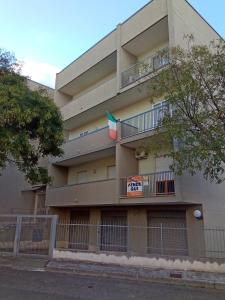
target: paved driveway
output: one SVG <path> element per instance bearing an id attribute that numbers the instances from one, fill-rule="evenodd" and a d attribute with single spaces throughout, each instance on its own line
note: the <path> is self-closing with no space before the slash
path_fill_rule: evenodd
<path id="1" fill-rule="evenodd" d="M 50 299 L 57 300 L 67 299 L 82 300 L 124 300 L 128 299 L 147 300 L 191 300 L 225 300 L 225 291 L 200 288 L 189 288 L 180 286 L 132 281 L 125 280 L 93 277 L 72 275 L 71 274 L 47 272 L 41 272 L 21 271 L 4 268 L 0 268 L 0 299 L 4 299 L 11 300 L 11 299 L 20 300 Z"/>

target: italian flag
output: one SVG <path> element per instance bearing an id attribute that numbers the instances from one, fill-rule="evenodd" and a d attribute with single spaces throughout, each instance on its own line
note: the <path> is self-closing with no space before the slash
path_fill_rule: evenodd
<path id="1" fill-rule="evenodd" d="M 111 113 L 107 112 L 107 114 L 106 112 L 108 120 L 109 132 L 109 136 L 112 140 L 116 140 L 117 138 L 117 121 L 113 115 Z"/>

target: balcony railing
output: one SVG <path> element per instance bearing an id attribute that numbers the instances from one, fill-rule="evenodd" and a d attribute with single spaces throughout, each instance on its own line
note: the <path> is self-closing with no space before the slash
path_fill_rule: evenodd
<path id="1" fill-rule="evenodd" d="M 121 88 L 123 88 L 148 75 L 155 72 L 168 65 L 169 63 L 168 49 L 165 49 L 161 51 L 163 53 L 156 54 L 146 58 L 146 59 L 133 65 L 129 68 L 121 73 Z"/>
<path id="2" fill-rule="evenodd" d="M 135 183 L 137 176 L 139 177 L 140 176 L 138 184 L 139 186 L 139 195 L 137 196 L 134 193 L 134 197 L 144 197 L 145 198 L 151 197 L 166 196 L 175 195 L 175 188 L 174 173 L 171 171 L 163 171 L 165 172 L 161 172 L 144 175 L 131 176 L 127 177 L 121 178 L 120 187 L 120 196 L 123 197 L 132 197 L 131 193 L 129 193 L 130 189 L 128 189 L 128 185 L 130 181 L 130 179 L 132 176 Z"/>
<path id="3" fill-rule="evenodd" d="M 148 131 L 150 131 L 160 126 L 162 120 L 165 114 L 165 113 L 169 111 L 169 107 L 168 104 L 164 103 L 159 107 L 153 109 L 130 118 L 123 121 L 121 121 L 121 138 L 125 138 Z"/>

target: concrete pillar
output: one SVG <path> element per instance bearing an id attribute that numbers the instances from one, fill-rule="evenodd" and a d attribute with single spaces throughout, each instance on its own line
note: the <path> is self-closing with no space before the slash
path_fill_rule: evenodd
<path id="1" fill-rule="evenodd" d="M 50 208 L 50 214 L 54 215 L 58 215 L 57 236 L 56 234 L 56 248 L 63 248 L 67 249 L 69 245 L 69 239 L 70 225 L 69 227 L 70 221 L 70 209 L 68 208 Z"/>
<path id="2" fill-rule="evenodd" d="M 121 25 L 120 23 L 117 27 L 117 93 L 119 93 L 121 88 L 121 74 L 124 70 L 128 69 L 131 65 L 135 64 L 137 60 L 136 56 L 133 55 L 124 49 L 122 48 L 121 41 L 121 33 L 122 35 L 121 29 Z"/>
<path id="3" fill-rule="evenodd" d="M 69 168 L 60 166 L 52 165 L 50 163 L 48 170 L 49 174 L 52 178 L 52 185 L 58 187 L 66 185 L 68 182 L 68 169 Z M 47 195 L 48 197 L 48 192 Z"/>
<path id="4" fill-rule="evenodd" d="M 101 250 L 99 249 L 100 239 L 100 228 L 101 227 L 97 226 L 101 224 L 101 210 L 97 208 L 91 208 L 90 210 L 89 221 L 90 219 L 89 237 L 89 251 L 95 252 Z"/>
<path id="5" fill-rule="evenodd" d="M 54 96 L 54 101 L 56 105 L 60 108 L 68 103 L 72 100 L 72 96 L 70 96 L 58 91 L 59 90 L 55 89 Z M 56 77 L 56 83 L 57 81 L 57 75 Z M 57 84 L 56 85 L 57 87 Z"/>
<path id="6" fill-rule="evenodd" d="M 120 178 L 125 177 L 133 175 L 138 175 L 138 161 L 136 160 L 134 150 L 120 145 L 118 142 L 116 145 L 116 193 L 118 201 L 120 198 Z"/>
<path id="7" fill-rule="evenodd" d="M 130 254 L 143 255 L 147 253 L 147 212 L 146 208 L 140 207 L 133 207 L 128 209 L 128 223 L 130 230 L 129 228 L 128 237 L 128 251 Z"/>
<path id="8" fill-rule="evenodd" d="M 192 206 L 187 208 L 186 211 L 186 221 L 187 233 L 188 251 L 188 255 L 191 257 L 204 257 L 205 255 L 205 248 L 204 231 L 203 220 L 197 220 L 194 216 L 193 214 L 195 209 L 202 211 L 202 207 L 199 205 L 195 205 L 197 206 Z"/>
<path id="9" fill-rule="evenodd" d="M 173 1 L 171 0 L 167 0 L 168 17 L 168 23 L 169 39 L 169 47 L 171 48 L 176 46 L 175 41 L 175 33 L 174 22 L 173 13 L 174 15 Z"/>

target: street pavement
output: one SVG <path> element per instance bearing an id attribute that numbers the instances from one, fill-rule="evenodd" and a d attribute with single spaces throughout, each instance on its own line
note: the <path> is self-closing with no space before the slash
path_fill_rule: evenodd
<path id="1" fill-rule="evenodd" d="M 132 280 L 106 278 L 94 276 L 82 276 L 69 273 L 63 273 L 43 271 L 35 271 L 15 270 L 4 267 L 0 267 L 0 299 L 13 300 L 27 299 L 31 300 L 42 299 L 48 300 L 52 299 L 57 300 L 67 299 L 82 300 L 125 300 L 129 299 L 146 300 L 212 300 L 225 300 L 225 291 L 212 289 L 200 288 L 195 288 L 158 283 L 140 282 Z"/>

